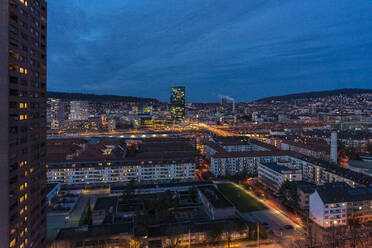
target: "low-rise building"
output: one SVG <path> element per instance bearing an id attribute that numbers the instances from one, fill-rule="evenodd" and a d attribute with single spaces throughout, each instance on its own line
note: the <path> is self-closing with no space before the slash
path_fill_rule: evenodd
<path id="1" fill-rule="evenodd" d="M 262 142 L 244 137 L 220 137 L 216 138 L 210 139 L 206 146 L 206 151 L 207 155 L 210 159 L 211 165 L 211 171 L 216 177 L 223 176 L 231 176 L 243 173 L 248 173 L 252 174 L 257 172 L 258 162 L 276 162 L 281 156 L 285 154 L 284 152 L 280 151 L 273 146 Z"/>
<path id="2" fill-rule="evenodd" d="M 308 143 L 296 142 L 292 140 L 283 140 L 281 144 L 281 150 L 287 150 L 297 152 L 304 155 L 317 158 L 318 159 L 329 160 L 329 152 L 330 148 L 329 145 L 321 143 Z"/>
<path id="3" fill-rule="evenodd" d="M 196 166 L 195 149 L 187 139 L 163 139 L 159 138 L 133 143 L 128 143 L 121 139 L 104 139 L 85 144 L 84 147 L 79 144 L 74 144 L 74 148 L 71 152 L 71 146 L 65 147 L 64 143 L 58 140 L 48 140 L 47 169 L 47 177 L 48 183 L 74 184 L 120 183 L 124 183 L 133 180 L 140 182 L 165 181 L 177 180 L 182 181 L 193 180 Z"/>
<path id="4" fill-rule="evenodd" d="M 297 187 L 298 201 L 300 209 L 304 211 L 304 212 L 308 212 L 309 208 L 309 198 L 312 193 L 314 193 L 316 186 L 315 184 L 304 181 L 297 181 L 296 183 Z"/>
<path id="5" fill-rule="evenodd" d="M 338 225 L 347 225 L 348 221 L 354 220 L 361 223 L 372 221 L 372 188 L 353 188 L 344 183 L 334 183 L 332 184 L 326 184 L 318 187 L 314 193 L 310 195 L 309 210 L 309 215 L 311 219 L 319 225 L 325 228 Z"/>
<path id="6" fill-rule="evenodd" d="M 247 151 L 245 152 L 233 152 L 217 153 L 211 156 L 211 171 L 216 177 L 221 176 L 236 175 L 244 172 L 251 173 L 257 173 L 258 163 L 261 162 L 277 162 L 279 158 L 284 154 L 279 151 Z"/>
<path id="7" fill-rule="evenodd" d="M 264 163 L 260 162 L 258 168 L 258 180 L 264 185 L 270 189 L 275 192 L 278 192 L 282 184 L 287 181 L 301 181 L 302 179 L 302 174 L 300 169 L 292 169 L 285 166 L 279 165 L 276 163 Z"/>
<path id="8" fill-rule="evenodd" d="M 211 220 L 234 218 L 236 210 L 233 204 L 226 199 L 222 194 L 222 193 L 217 190 L 215 186 L 209 185 L 205 186 L 198 186 L 198 195 L 201 202 L 206 212 Z"/>

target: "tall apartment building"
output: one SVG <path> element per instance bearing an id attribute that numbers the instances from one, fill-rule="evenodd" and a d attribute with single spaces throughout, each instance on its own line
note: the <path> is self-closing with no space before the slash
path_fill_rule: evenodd
<path id="1" fill-rule="evenodd" d="M 45 167 L 46 145 L 45 141 L 46 129 L 46 46 L 47 18 L 47 5 L 45 0 L 0 0 L 0 7 L 0 154 L 0 247 L 20 247 L 24 248 L 33 247 L 41 248 L 45 247 L 46 231 L 46 184 Z"/>

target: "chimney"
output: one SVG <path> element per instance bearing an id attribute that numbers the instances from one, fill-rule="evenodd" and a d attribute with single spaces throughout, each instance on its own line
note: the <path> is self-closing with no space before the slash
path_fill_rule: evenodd
<path id="1" fill-rule="evenodd" d="M 331 136 L 331 143 L 330 158 L 331 162 L 337 164 L 337 145 L 338 147 L 337 140 L 337 133 L 336 131 L 332 131 Z"/>

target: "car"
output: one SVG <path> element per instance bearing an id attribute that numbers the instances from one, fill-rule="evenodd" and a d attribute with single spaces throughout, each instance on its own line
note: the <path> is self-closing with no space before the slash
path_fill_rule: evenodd
<path id="1" fill-rule="evenodd" d="M 285 225 L 284 228 L 288 230 L 292 230 L 293 228 L 293 226 L 291 225 Z"/>

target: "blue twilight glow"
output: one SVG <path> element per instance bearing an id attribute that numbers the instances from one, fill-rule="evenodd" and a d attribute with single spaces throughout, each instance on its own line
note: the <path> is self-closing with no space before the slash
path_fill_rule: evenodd
<path id="1" fill-rule="evenodd" d="M 169 88 L 174 85 L 185 85 L 187 90 L 187 101 L 218 101 L 218 94 L 228 95 L 240 100 L 250 100 L 267 96 L 307 91 L 349 87 L 372 88 L 372 0 L 314 0 L 310 1 L 288 0 L 107 0 L 49 0 L 48 7 L 48 90 L 73 92 L 106 93 L 151 97 L 156 97 L 163 101 L 169 101 Z"/>

